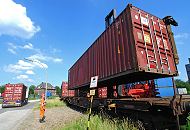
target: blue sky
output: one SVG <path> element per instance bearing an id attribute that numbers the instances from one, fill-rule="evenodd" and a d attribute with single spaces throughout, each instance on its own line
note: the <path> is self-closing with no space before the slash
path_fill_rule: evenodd
<path id="1" fill-rule="evenodd" d="M 22 82 L 29 86 L 32 84 L 38 85 L 43 81 L 45 81 L 45 68 L 47 69 L 48 75 L 48 81 L 53 85 L 61 85 L 62 80 L 67 80 L 68 70 L 74 63 L 92 43 L 105 29 L 104 19 L 111 9 L 115 8 L 118 14 L 126 7 L 129 2 L 136 6 L 161 18 L 167 15 L 171 15 L 175 18 L 179 25 L 178 27 L 172 27 L 174 33 L 180 59 L 180 63 L 178 66 L 180 76 L 176 77 L 186 81 L 187 78 L 185 66 L 188 62 L 188 57 L 190 57 L 190 44 L 187 42 L 190 37 L 190 29 L 189 25 L 190 21 L 190 17 L 188 9 L 190 4 L 190 1 L 184 0 L 179 1 L 167 0 L 154 1 L 144 0 L 142 1 L 136 0 L 131 1 L 129 0 L 54 0 L 0 0 L 0 57 L 1 61 L 0 68 L 0 85 L 8 83 L 17 83 Z M 36 59 L 35 63 L 32 63 L 23 59 L 26 58 Z M 41 63 L 44 67 L 42 69 Z M 36 62 L 40 62 L 40 64 L 36 63 Z"/>

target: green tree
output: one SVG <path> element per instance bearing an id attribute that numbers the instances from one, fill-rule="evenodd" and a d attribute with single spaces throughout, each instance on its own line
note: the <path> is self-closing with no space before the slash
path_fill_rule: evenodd
<path id="1" fill-rule="evenodd" d="M 1 85 L 3 86 L 0 86 L 0 93 L 3 93 L 5 89 L 5 85 Z"/>
<path id="2" fill-rule="evenodd" d="M 186 88 L 189 94 L 190 90 L 190 84 L 187 82 L 185 82 L 179 79 L 176 79 L 175 82 L 177 88 Z"/>
<path id="3" fill-rule="evenodd" d="M 31 85 L 29 89 L 29 94 L 31 94 L 29 95 L 34 94 L 34 89 L 37 87 L 35 85 Z"/>
<path id="4" fill-rule="evenodd" d="M 56 94 L 59 95 L 61 94 L 61 90 L 59 86 L 57 86 L 55 87 L 56 91 Z"/>

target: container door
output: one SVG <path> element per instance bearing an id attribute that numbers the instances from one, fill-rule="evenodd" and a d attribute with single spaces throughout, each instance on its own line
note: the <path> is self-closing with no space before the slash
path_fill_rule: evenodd
<path id="1" fill-rule="evenodd" d="M 14 87 L 8 84 L 9 85 L 6 85 L 5 89 L 4 100 L 10 101 L 13 100 Z"/>
<path id="2" fill-rule="evenodd" d="M 18 99 L 19 101 L 22 100 L 23 88 L 23 86 L 17 85 L 15 85 L 14 90 L 13 100 L 17 101 Z"/>
<path id="3" fill-rule="evenodd" d="M 171 44 L 170 44 L 165 24 L 162 20 L 143 11 L 132 6 L 131 10 L 131 14 L 133 27 L 133 31 L 137 54 L 138 61 L 139 65 L 140 68 L 146 71 L 156 72 L 165 73 L 169 73 L 174 72 L 176 71 L 175 64 L 173 60 L 173 57 L 171 49 Z"/>

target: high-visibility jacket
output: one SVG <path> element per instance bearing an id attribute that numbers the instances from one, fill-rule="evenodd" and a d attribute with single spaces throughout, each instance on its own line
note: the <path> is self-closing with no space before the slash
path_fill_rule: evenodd
<path id="1" fill-rule="evenodd" d="M 45 99 L 43 97 L 40 102 L 40 118 L 42 119 L 44 117 L 45 111 Z"/>

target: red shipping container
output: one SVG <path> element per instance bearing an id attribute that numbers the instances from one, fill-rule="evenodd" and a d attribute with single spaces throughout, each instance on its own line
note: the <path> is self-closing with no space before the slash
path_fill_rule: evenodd
<path id="1" fill-rule="evenodd" d="M 23 84 L 6 84 L 5 87 L 4 95 L 3 100 L 3 105 L 5 106 L 10 104 L 15 105 L 13 104 L 18 104 L 23 105 L 21 104 L 25 101 L 26 97 L 26 93 L 27 87 Z"/>
<path id="2" fill-rule="evenodd" d="M 99 77 L 99 83 L 112 83 L 116 82 L 119 84 L 139 81 L 159 78 L 176 76 L 178 74 L 175 62 L 173 53 L 172 46 L 166 26 L 162 19 L 159 18 L 142 10 L 131 5 L 128 5 L 127 7 L 115 20 L 96 40 L 69 70 L 69 78 L 68 76 L 69 89 L 74 89 L 80 87 L 89 86 L 91 77 L 98 75 Z"/>
<path id="3" fill-rule="evenodd" d="M 101 98 L 102 98 L 102 89 L 100 88 L 98 88 L 98 97 Z"/>
<path id="4" fill-rule="evenodd" d="M 68 96 L 68 83 L 63 81 L 61 86 L 62 92 L 62 97 L 64 97 Z"/>
<path id="5" fill-rule="evenodd" d="M 101 87 L 103 88 L 98 88 L 98 97 L 101 98 L 107 98 L 107 87 Z"/>
<path id="6" fill-rule="evenodd" d="M 62 97 L 73 97 L 75 94 L 74 90 L 68 90 L 68 83 L 64 81 L 63 80 L 61 87 L 62 93 Z"/>
<path id="7" fill-rule="evenodd" d="M 75 91 L 73 90 L 68 90 L 69 95 L 67 96 L 71 97 L 75 96 Z"/>

